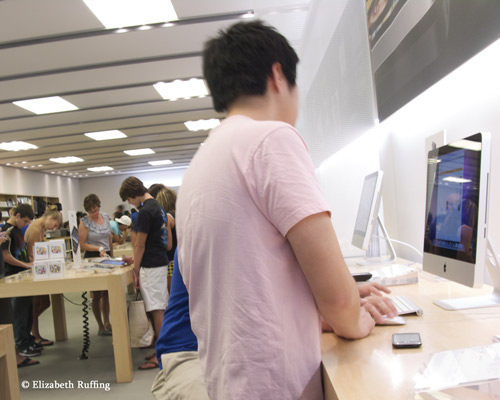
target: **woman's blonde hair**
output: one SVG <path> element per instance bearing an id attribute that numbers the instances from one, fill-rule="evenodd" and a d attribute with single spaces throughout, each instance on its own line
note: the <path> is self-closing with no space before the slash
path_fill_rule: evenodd
<path id="1" fill-rule="evenodd" d="M 176 192 L 169 188 L 165 188 L 158 192 L 156 199 L 160 204 L 165 211 L 166 212 L 171 214 L 175 213 L 176 193 Z"/>
<path id="2" fill-rule="evenodd" d="M 57 221 L 59 226 L 63 225 L 62 224 L 62 214 L 59 210 L 58 212 L 58 207 L 55 205 L 48 205 L 42 217 L 52 218 L 53 220 Z"/>

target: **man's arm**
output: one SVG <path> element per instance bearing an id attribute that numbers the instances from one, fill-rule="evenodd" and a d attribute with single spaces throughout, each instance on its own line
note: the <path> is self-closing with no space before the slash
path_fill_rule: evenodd
<path id="1" fill-rule="evenodd" d="M 293 226 L 287 234 L 287 238 L 290 243 L 314 295 L 320 313 L 327 323 L 333 328 L 337 335 L 352 339 L 357 339 L 367 336 L 376 324 L 367 311 L 360 307 L 360 296 L 357 286 L 346 266 L 328 213 L 324 212 L 307 217 Z"/>
<path id="2" fill-rule="evenodd" d="M 19 260 L 13 257 L 8 249 L 3 249 L 4 262 L 9 264 L 12 265 L 28 269 L 32 267 L 32 263 L 26 263 Z"/>
<path id="3" fill-rule="evenodd" d="M 137 290 L 139 287 L 139 272 L 142 261 L 142 258 L 144 254 L 145 248 L 145 244 L 147 237 L 147 233 L 141 232 L 137 232 L 134 242 L 134 270 L 135 286 Z"/>
<path id="4" fill-rule="evenodd" d="M 168 234 L 168 240 L 167 251 L 169 251 L 172 249 L 173 243 L 172 233 L 172 229 L 175 224 L 173 216 L 171 214 L 167 214 L 167 218 L 168 222 L 167 226 Z"/>

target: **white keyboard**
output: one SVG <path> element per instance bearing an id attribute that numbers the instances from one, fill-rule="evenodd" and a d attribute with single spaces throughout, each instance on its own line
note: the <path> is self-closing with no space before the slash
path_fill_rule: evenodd
<path id="1" fill-rule="evenodd" d="M 419 306 L 414 303 L 406 296 L 401 295 L 399 296 L 392 296 L 390 297 L 397 310 L 399 315 L 413 314 L 414 313 L 419 316 L 423 315 L 423 310 Z"/>

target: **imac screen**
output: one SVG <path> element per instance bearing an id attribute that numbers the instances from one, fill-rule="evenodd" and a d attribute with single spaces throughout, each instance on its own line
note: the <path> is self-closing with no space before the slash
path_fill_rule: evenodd
<path id="1" fill-rule="evenodd" d="M 479 194 L 481 165 L 481 135 L 474 135 L 462 141 L 456 142 L 429 152 L 428 165 L 428 177 L 430 181 L 428 185 L 424 252 L 475 264 L 477 247 Z"/>

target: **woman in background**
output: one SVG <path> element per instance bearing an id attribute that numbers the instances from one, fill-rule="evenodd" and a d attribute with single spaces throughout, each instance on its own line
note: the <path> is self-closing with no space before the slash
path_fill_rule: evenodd
<path id="1" fill-rule="evenodd" d="M 84 258 L 94 258 L 110 256 L 113 257 L 113 251 L 110 221 L 108 214 L 100 212 L 101 203 L 97 195 L 91 194 L 84 198 L 84 208 L 88 215 L 82 217 L 79 226 L 79 240 L 82 250 L 85 251 Z M 109 318 L 109 300 L 107 291 L 91 291 L 92 300 L 92 309 L 98 325 L 98 336 L 112 336 L 111 326 Z"/>
<path id="2" fill-rule="evenodd" d="M 175 227 L 175 214 L 176 192 L 166 186 L 165 188 L 159 191 L 156 196 L 156 199 L 160 204 L 164 210 L 167 214 L 168 221 L 169 237 L 169 244 L 167 254 L 169 259 L 168 278 L 168 288 L 170 292 L 170 289 L 173 271 L 174 259 L 175 252 L 177 245 L 177 239 Z"/>
<path id="3" fill-rule="evenodd" d="M 37 242 L 43 242 L 45 231 L 54 230 L 60 228 L 62 221 L 62 216 L 56 206 L 49 206 L 41 217 L 33 221 L 29 226 L 25 233 L 24 237 L 27 247 L 30 262 L 34 262 L 34 244 Z M 53 340 L 44 339 L 41 335 L 39 331 L 38 317 L 50 306 L 50 299 L 48 295 L 33 296 L 33 311 L 32 334 L 35 339 L 35 343 L 45 346 L 53 345 Z"/>

